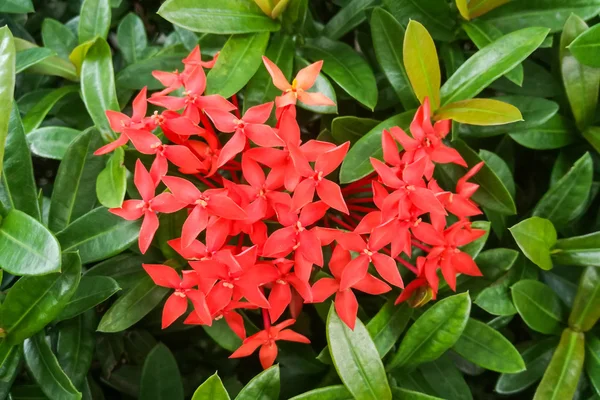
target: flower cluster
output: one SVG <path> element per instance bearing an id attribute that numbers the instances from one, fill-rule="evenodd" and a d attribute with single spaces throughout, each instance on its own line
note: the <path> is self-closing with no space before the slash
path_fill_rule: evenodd
<path id="1" fill-rule="evenodd" d="M 472 228 L 468 218 L 481 212 L 470 198 L 478 186 L 468 181 L 482 165 L 475 166 L 458 183 L 455 194 L 441 188 L 432 177 L 436 163 L 454 163 L 467 167 L 460 155 L 442 142 L 450 127 L 448 120 L 431 124 L 428 100 L 419 108 L 410 127 L 411 137 L 397 127 L 382 133 L 384 161 L 370 159 L 376 173 L 342 188 L 334 181 L 333 172 L 342 164 L 350 143 L 336 144 L 314 140 L 302 141 L 296 117 L 296 102 L 312 105 L 333 105 L 325 95 L 309 91 L 319 74 L 322 61 L 300 70 L 291 85 L 276 65 L 262 58 L 275 86 L 284 93 L 275 99 L 276 127 L 267 125 L 273 111 L 273 102 L 248 108 L 241 117 L 235 96 L 230 101 L 218 95 L 204 95 L 206 80 L 205 68 L 212 68 L 212 62 L 203 62 L 198 47 L 184 61 L 183 73 L 154 72 L 154 76 L 167 88 L 148 97 L 144 88 L 134 100 L 132 117 L 115 112 L 106 112 L 112 128 L 122 136 L 95 152 L 102 155 L 130 142 L 138 152 L 155 156 L 149 170 L 137 159 L 134 178 L 141 200 L 128 200 L 110 212 L 129 220 L 143 219 L 138 244 L 143 254 L 149 248 L 160 221 L 157 214 L 188 210 L 181 237 L 168 242 L 191 266 L 179 272 L 168 265 L 142 265 L 157 285 L 174 289 L 164 306 L 162 325 L 166 328 L 193 306 L 184 323 L 209 325 L 222 317 L 244 342 L 230 357 L 248 356 L 261 346 L 260 361 L 266 369 L 277 358 L 276 340 L 310 343 L 307 338 L 288 329 L 304 303 L 322 302 L 334 294 L 338 316 L 353 329 L 359 304 L 352 290 L 378 295 L 404 286 L 398 263 L 417 275 L 400 294 L 398 302 L 415 298 L 415 291 L 428 291 L 434 299 L 438 288 L 438 269 L 450 287 L 455 288 L 457 274 L 481 275 L 473 260 L 459 248 L 481 236 L 485 232 Z M 241 309 L 261 309 L 265 329 L 247 338 Z M 147 116 L 147 103 L 161 107 L 166 110 Z M 329 246 L 334 250 L 326 263 L 323 248 Z M 327 266 L 330 278 L 314 271 Z M 272 326 L 288 311 L 291 318 Z M 224 146 L 221 142 L 222 134 L 231 134 Z"/>

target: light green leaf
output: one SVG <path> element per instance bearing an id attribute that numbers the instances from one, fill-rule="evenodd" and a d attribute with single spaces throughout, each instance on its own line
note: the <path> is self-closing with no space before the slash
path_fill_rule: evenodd
<path id="1" fill-rule="evenodd" d="M 408 24 L 404 37 L 403 50 L 403 58 L 405 69 L 414 92 L 419 101 L 423 103 L 425 98 L 428 97 L 430 102 L 432 111 L 434 111 L 440 106 L 440 93 L 441 75 L 437 53 L 434 42 L 426 28 L 417 21 L 411 20 Z"/>
<path id="2" fill-rule="evenodd" d="M 6 399 L 10 392 L 14 382 L 21 371 L 22 351 L 20 346 L 9 345 L 5 340 L 0 345 L 0 398 Z"/>
<path id="3" fill-rule="evenodd" d="M 0 98 L 5 99 L 0 105 L 0 172 L 2 166 L 5 150 L 5 144 L 7 137 L 10 117 L 13 106 L 13 99 L 15 80 L 15 47 L 12 35 L 8 27 L 5 26 L 0 29 L 0 64 L 2 67 L 0 70 Z"/>
<path id="4" fill-rule="evenodd" d="M 577 292 L 569 319 L 569 326 L 577 331 L 586 332 L 593 328 L 600 317 L 600 272 L 594 267 L 587 267 L 584 271 L 580 278 Z"/>
<path id="5" fill-rule="evenodd" d="M 585 369 L 590 382 L 595 389 L 596 393 L 600 392 L 600 339 L 596 336 L 590 333 L 586 334 L 585 343 L 586 350 L 585 359 Z"/>
<path id="6" fill-rule="evenodd" d="M 279 399 L 280 389 L 280 375 L 279 366 L 275 365 L 262 372 L 253 378 L 239 393 L 234 400 L 275 400 Z"/>
<path id="7" fill-rule="evenodd" d="M 31 0 L 3 0 L 0 4 L 0 12 L 6 13 L 10 13 L 21 14 L 35 12 L 34 7 Z"/>
<path id="8" fill-rule="evenodd" d="M 80 13 L 78 27 L 79 44 L 92 40 L 97 37 L 107 39 L 108 34 L 111 22 L 111 9 L 109 0 L 83 0 Z"/>
<path id="9" fill-rule="evenodd" d="M 78 92 L 79 88 L 76 86 L 64 86 L 51 92 L 45 96 L 28 111 L 23 118 L 23 127 L 26 134 L 28 134 L 40 126 L 44 119 L 57 102 L 69 94 Z"/>
<path id="10" fill-rule="evenodd" d="M 589 266 L 600 267 L 600 232 L 595 232 L 590 234 L 563 239 L 559 239 L 556 243 L 551 253 L 553 261 L 559 264 L 578 266 Z"/>
<path id="11" fill-rule="evenodd" d="M 31 152 L 37 156 L 45 158 L 49 158 L 58 160 L 62 160 L 65 155 L 70 144 L 81 135 L 81 131 L 75 129 L 59 126 L 50 126 L 35 129 L 27 135 L 27 140 L 30 146 Z"/>
<path id="12" fill-rule="evenodd" d="M 548 270 L 552 268 L 552 261 L 550 257 L 550 249 L 553 247 L 557 240 L 556 230 L 551 222 L 545 219 L 537 217 L 531 217 L 515 225 L 509 229 L 517 244 L 524 254 L 528 258 L 535 264 L 544 270 Z"/>
<path id="13" fill-rule="evenodd" d="M 71 52 L 76 46 L 78 42 L 74 33 L 66 26 L 54 19 L 46 17 L 42 23 L 41 33 L 44 46 L 53 50 L 57 53 L 57 55 L 64 59 L 68 59 Z"/>
<path id="14" fill-rule="evenodd" d="M 120 50 L 128 64 L 133 64 L 142 59 L 144 50 L 147 48 L 148 43 L 145 26 L 143 22 L 139 16 L 130 12 L 121 21 L 117 29 L 117 40 Z"/>
<path id="15" fill-rule="evenodd" d="M 541 333 L 548 334 L 559 334 L 567 317 L 565 308 L 556 294 L 546 284 L 533 280 L 526 279 L 520 281 L 513 285 L 511 289 L 514 304 L 518 312 L 528 326 L 532 329 Z"/>
<path id="16" fill-rule="evenodd" d="M 102 172 L 98 176 L 96 183 L 96 192 L 99 202 L 107 208 L 121 207 L 126 193 L 127 175 L 127 170 L 124 166 L 124 151 L 121 146 L 114 151 Z"/>
<path id="17" fill-rule="evenodd" d="M 434 119 L 439 120 L 450 119 L 461 123 L 465 123 L 475 125 L 501 125 L 524 120 L 519 109 L 508 103 L 492 99 L 471 99 L 451 103 L 439 109 L 435 112 Z"/>
<path id="18" fill-rule="evenodd" d="M 192 396 L 192 400 L 229 400 L 230 398 L 217 373 L 216 373 L 210 377 L 201 385 L 197 389 Z"/>
<path id="19" fill-rule="evenodd" d="M 56 55 L 53 50 L 47 48 L 34 47 L 22 50 L 21 50 L 16 53 L 15 73 L 19 73 L 39 63 L 48 58 Z"/>
<path id="20" fill-rule="evenodd" d="M 29 67 L 26 72 L 29 73 L 62 77 L 72 81 L 77 81 L 78 77 L 75 66 L 70 62 L 55 55 L 54 55 L 42 60 L 38 63 Z M 19 38 L 14 38 L 14 43 L 17 53 L 31 49 L 38 49 L 39 47 L 33 43 Z"/>
<path id="21" fill-rule="evenodd" d="M 579 34 L 567 47 L 571 54 L 582 64 L 593 67 L 598 68 L 600 67 L 600 62 L 597 57 L 600 57 L 600 30 L 598 25 L 595 25 Z"/>

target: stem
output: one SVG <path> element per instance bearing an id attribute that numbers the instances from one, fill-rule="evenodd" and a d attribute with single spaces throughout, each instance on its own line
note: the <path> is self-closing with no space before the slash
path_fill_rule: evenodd
<path id="1" fill-rule="evenodd" d="M 238 236 L 238 241 L 236 247 L 236 254 L 241 252 L 241 249 L 243 245 L 244 235 L 244 234 L 242 231 Z"/>
<path id="2" fill-rule="evenodd" d="M 212 188 L 214 189 L 218 187 L 216 186 L 207 179 L 199 174 L 194 174 L 194 176 L 210 188 Z"/>
<path id="3" fill-rule="evenodd" d="M 268 310 L 263 308 L 262 310 L 261 308 L 263 320 L 264 330 L 268 330 L 271 326 L 271 323 L 270 318 L 268 312 Z"/>
<path id="4" fill-rule="evenodd" d="M 348 204 L 367 203 L 371 203 L 373 202 L 373 198 L 371 197 L 362 197 L 360 198 L 352 198 L 347 201 Z"/>
<path id="5" fill-rule="evenodd" d="M 426 252 L 430 252 L 432 248 L 414 239 L 411 239 L 411 244 L 416 247 Z"/>
<path id="6" fill-rule="evenodd" d="M 357 188 L 354 188 L 350 190 L 342 190 L 343 194 L 347 196 L 347 195 L 363 193 L 371 193 L 372 191 L 370 187 L 368 188 L 361 187 Z"/>
<path id="7" fill-rule="evenodd" d="M 360 211 L 364 212 L 369 213 L 373 211 L 378 211 L 374 208 L 367 207 L 355 205 L 350 204 L 348 207 L 349 210 L 357 211 L 361 212 Z"/>
<path id="8" fill-rule="evenodd" d="M 235 112 L 236 117 L 239 119 L 241 118 L 239 109 L 239 105 L 237 97 L 238 96 L 234 94 L 231 98 L 232 100 L 233 105 L 236 107 Z"/>
<path id="9" fill-rule="evenodd" d="M 207 134 L 205 138 L 211 149 L 221 148 L 220 142 L 210 122 L 204 112 L 200 111 L 199 113 L 202 124 L 206 130 Z"/>
<path id="10" fill-rule="evenodd" d="M 329 218 L 335 223 L 341 226 L 350 231 L 352 231 L 354 228 L 338 218 L 332 215 L 329 215 Z"/>
<path id="11" fill-rule="evenodd" d="M 415 275 L 418 275 L 418 269 L 414 266 L 399 256 L 394 259 L 399 262 L 408 269 L 412 271 Z"/>

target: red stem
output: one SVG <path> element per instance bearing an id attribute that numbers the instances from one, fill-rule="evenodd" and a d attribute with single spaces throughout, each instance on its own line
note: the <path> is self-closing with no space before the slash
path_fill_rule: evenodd
<path id="1" fill-rule="evenodd" d="M 204 113 L 204 112 L 200 111 L 200 117 L 202 124 L 206 130 L 207 134 L 205 138 L 209 145 L 211 149 L 221 148 L 220 142 L 212 126 L 210 121 Z"/>
<path id="2" fill-rule="evenodd" d="M 359 198 L 352 198 L 347 201 L 347 203 L 351 204 L 362 203 L 371 203 L 373 202 L 373 198 L 366 197 L 363 197 Z"/>
<path id="3" fill-rule="evenodd" d="M 343 227 L 348 230 L 352 231 L 354 228 L 348 224 L 336 217 L 331 215 L 329 215 L 329 218 L 335 223 Z"/>
<path id="4" fill-rule="evenodd" d="M 411 240 L 411 244 L 416 247 L 426 252 L 430 252 L 432 248 L 416 240 L 412 239 Z"/>
<path id="5" fill-rule="evenodd" d="M 239 105 L 237 97 L 238 96 L 234 94 L 231 98 L 232 100 L 233 105 L 236 107 L 235 112 L 236 117 L 239 119 L 241 118 L 239 109 Z"/>
<path id="6" fill-rule="evenodd" d="M 412 271 L 415 275 L 418 275 L 418 271 L 417 268 L 399 256 L 394 259 L 399 262 L 408 269 Z"/>
<path id="7" fill-rule="evenodd" d="M 218 187 L 216 186 L 207 179 L 199 174 L 194 174 L 194 176 L 209 187 L 214 189 Z"/>
<path id="8" fill-rule="evenodd" d="M 373 211 L 378 211 L 374 208 L 361 206 L 351 204 L 348 207 L 349 210 L 357 211 L 361 212 L 360 211 L 364 212 L 369 213 Z"/>
<path id="9" fill-rule="evenodd" d="M 262 310 L 261 308 L 262 313 L 264 328 L 266 330 L 267 330 L 271 327 L 271 323 L 269 315 L 268 310 L 263 308 Z"/>
<path id="10" fill-rule="evenodd" d="M 347 195 L 363 193 L 371 193 L 371 191 L 372 191 L 370 187 L 361 187 L 357 188 L 354 188 L 350 190 L 342 190 L 343 194 L 347 196 Z"/>

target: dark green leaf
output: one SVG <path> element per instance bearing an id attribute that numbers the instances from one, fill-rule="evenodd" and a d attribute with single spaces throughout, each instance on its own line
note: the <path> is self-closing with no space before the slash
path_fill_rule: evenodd
<path id="1" fill-rule="evenodd" d="M 333 17 L 328 21 L 324 28 L 322 33 L 323 35 L 335 40 L 340 38 L 352 30 L 366 20 L 366 9 L 377 3 L 377 0 L 352 0 L 347 4 Z"/>
<path id="2" fill-rule="evenodd" d="M 120 87 L 136 90 L 141 90 L 145 85 L 150 90 L 156 90 L 164 88 L 152 75 L 152 71 L 157 70 L 168 71 L 182 68 L 182 59 L 186 54 L 178 54 L 176 55 L 158 55 L 132 64 L 120 71 L 116 79 L 116 84 Z"/>
<path id="3" fill-rule="evenodd" d="M 393 387 L 392 392 L 393 400 L 441 400 L 441 398 L 410 390 L 397 387 Z"/>
<path id="4" fill-rule="evenodd" d="M 563 324 L 567 318 L 566 311 L 564 306 L 556 294 L 545 284 L 537 281 L 525 279 L 520 281 L 513 285 L 511 289 L 514 304 L 518 312 L 528 326 L 532 329 L 541 333 L 548 334 L 557 334 L 563 329 Z"/>
<path id="5" fill-rule="evenodd" d="M 578 266 L 591 266 L 600 267 L 600 232 L 596 232 L 585 235 L 558 240 L 555 245 L 551 253 L 553 261 L 559 264 Z"/>
<path id="6" fill-rule="evenodd" d="M 460 372 L 453 363 L 451 358 L 446 355 L 443 355 L 435 361 L 420 365 L 419 369 L 424 379 L 434 390 L 438 395 L 442 395 L 444 399 L 453 400 L 472 400 L 472 395 L 469 387 Z"/>
<path id="7" fill-rule="evenodd" d="M 59 316 L 58 320 L 66 320 L 77 316 L 105 301 L 121 289 L 115 280 L 109 277 L 101 276 L 91 276 L 83 275 L 76 291 Z"/>
<path id="8" fill-rule="evenodd" d="M 280 29 L 279 23 L 266 16 L 254 2 L 239 0 L 166 0 L 160 8 L 158 14 L 170 22 L 195 32 L 201 32 L 223 34 L 233 34 L 275 31 Z"/>
<path id="9" fill-rule="evenodd" d="M 481 291 L 474 300 L 474 303 L 492 315 L 504 316 L 516 315 L 517 311 L 513 304 L 510 292 L 510 285 L 515 282 L 512 281 L 510 272 L 503 276 L 486 288 Z"/>
<path id="10" fill-rule="evenodd" d="M 510 135 L 513 140 L 525 147 L 537 150 L 541 150 L 554 149 L 564 147 L 575 141 L 575 127 L 570 124 L 568 120 L 559 115 L 555 115 L 544 123 L 535 127 L 529 128 L 515 132 Z"/>
<path id="11" fill-rule="evenodd" d="M 255 376 L 240 392 L 236 397 L 235 400 L 275 400 L 279 399 L 280 389 L 280 377 L 279 366 L 275 365 Z"/>
<path id="12" fill-rule="evenodd" d="M 76 73 L 76 67 L 70 62 L 55 55 L 52 55 L 29 67 L 26 72 L 36 74 L 55 76 L 59 76 L 72 81 L 77 81 L 78 77 Z M 17 52 L 25 51 L 31 49 L 37 49 L 39 47 L 33 43 L 19 38 L 14 38 L 14 42 Z M 38 52 L 34 52 L 30 55 L 34 55 Z"/>
<path id="13" fill-rule="evenodd" d="M 7 13 L 14 13 L 18 14 L 34 12 L 34 7 L 31 0 L 4 0 L 0 5 L 0 12 Z"/>
<path id="14" fill-rule="evenodd" d="M 55 55 L 54 51 L 47 48 L 34 47 L 33 48 L 29 48 L 17 52 L 16 56 L 15 73 L 19 73 L 22 72 L 28 68 L 33 66 L 54 55 Z"/>
<path id="15" fill-rule="evenodd" d="M 0 399 L 6 399 L 17 376 L 20 371 L 22 356 L 21 346 L 13 346 L 8 344 L 7 341 L 3 341 L 0 345 Z"/>
<path id="16" fill-rule="evenodd" d="M 61 367 L 47 342 L 43 333 L 39 333 L 31 338 L 26 340 L 23 348 L 26 364 L 31 374 L 46 396 L 51 399 L 72 400 L 80 400 L 82 397 Z"/>
<path id="17" fill-rule="evenodd" d="M 67 95 L 78 92 L 79 88 L 76 86 L 71 85 L 69 86 L 65 86 L 54 90 L 47 94 L 28 111 L 23 118 L 23 127 L 26 134 L 28 134 L 32 131 L 40 126 L 44 119 L 57 102 Z"/>
<path id="18" fill-rule="evenodd" d="M 522 63 L 524 70 L 524 78 L 523 85 L 519 86 L 502 77 L 490 84 L 489 87 L 506 93 L 528 96 L 534 96 L 546 98 L 550 98 L 557 95 L 562 92 L 562 86 L 559 79 L 557 79 L 544 67 L 528 59 Z"/>
<path id="19" fill-rule="evenodd" d="M 587 333 L 585 340 L 586 351 L 585 360 L 585 368 L 589 379 L 596 392 L 596 393 L 600 392 L 600 340 L 597 336 Z"/>
<path id="20" fill-rule="evenodd" d="M 406 304 L 396 305 L 390 299 L 369 322 L 366 327 L 382 359 L 394 345 L 406 327 L 413 313 L 413 309 Z"/>
<path id="21" fill-rule="evenodd" d="M 552 268 L 552 261 L 550 257 L 550 249 L 553 247 L 557 240 L 556 230 L 550 221 L 537 217 L 533 217 L 523 221 L 509 229 L 519 247 L 530 260 L 544 270 L 548 270 Z"/>
<path id="22" fill-rule="evenodd" d="M 107 38 L 111 22 L 111 9 L 109 0 L 83 0 L 80 13 L 78 27 L 78 36 L 80 44 L 98 37 L 105 39 Z"/>
<path id="23" fill-rule="evenodd" d="M 578 331 L 587 332 L 594 326 L 600 317 L 600 272 L 594 267 L 589 267 L 584 270 L 579 281 L 579 285 L 575 299 L 569 319 L 569 326 Z"/>
<path id="24" fill-rule="evenodd" d="M 351 400 L 355 399 L 345 386 L 341 385 L 337 385 L 335 386 L 331 386 L 315 389 L 305 393 L 295 396 L 289 400 Z"/>
<path id="25" fill-rule="evenodd" d="M 143 22 L 139 16 L 130 12 L 121 21 L 117 29 L 117 41 L 121 52 L 124 58 L 129 64 L 133 64 L 142 59 L 143 53 L 147 47 L 148 43 L 145 27 Z"/>
<path id="26" fill-rule="evenodd" d="M 141 276 L 145 276 L 146 274 L 141 265 L 145 262 L 152 262 L 153 260 L 147 257 L 133 254 L 121 254 L 95 265 L 84 273 L 86 277 L 106 276 L 115 280 L 120 288 L 124 290 L 127 290 L 136 284 Z"/>
<path id="27" fill-rule="evenodd" d="M 63 370 L 76 388 L 82 388 L 91 365 L 95 347 L 94 333 L 97 321 L 94 312 L 89 312 L 63 322 L 59 326 L 58 342 L 57 349 L 58 361 Z"/>
<path id="28" fill-rule="evenodd" d="M 468 293 L 464 293 L 446 298 L 434 304 L 431 308 L 421 315 L 409 329 L 403 339 L 397 352 L 387 366 L 388 370 L 402 366 L 409 366 L 435 360 L 456 343 L 466 326 L 470 310 L 471 303 Z"/>
<path id="29" fill-rule="evenodd" d="M 176 360 L 169 348 L 160 343 L 147 355 L 143 368 L 139 399 L 158 400 L 166 399 L 170 400 L 184 400 L 183 384 Z"/>
<path id="30" fill-rule="evenodd" d="M 225 349 L 233 352 L 242 345 L 242 341 L 231 329 L 227 323 L 224 319 L 214 320 L 211 326 L 204 325 L 202 326 L 206 333 L 219 345 Z"/>
<path id="31" fill-rule="evenodd" d="M 96 183 L 96 192 L 99 202 L 106 207 L 121 207 L 126 193 L 127 175 L 127 170 L 124 166 L 124 151 L 121 146 L 114 151 L 106 165 L 105 169 L 99 174 Z"/>
<path id="32" fill-rule="evenodd" d="M 41 33 L 44 46 L 53 50 L 61 57 L 67 60 L 71 52 L 77 44 L 77 39 L 74 33 L 66 26 L 54 19 L 50 18 L 45 18 L 42 24 Z"/>
<path id="33" fill-rule="evenodd" d="M 372 129 L 379 124 L 379 121 L 367 118 L 361 118 L 350 116 L 343 116 L 333 119 L 331 127 L 331 134 L 335 140 L 341 144 L 344 142 L 349 141 L 353 144 L 361 138 Z"/>
<path id="34" fill-rule="evenodd" d="M 70 145 L 81 133 L 81 131 L 75 129 L 59 126 L 50 126 L 48 127 L 38 128 L 27 135 L 27 139 L 32 153 L 40 157 L 62 160 Z"/>
<path id="35" fill-rule="evenodd" d="M 353 331 L 340 319 L 332 305 L 327 320 L 327 340 L 335 367 L 342 381 L 355 398 L 378 400 L 391 400 L 391 394 L 385 371 L 377 350 L 367 330 L 358 317 Z"/>
<path id="36" fill-rule="evenodd" d="M 192 400 L 229 400 L 230 398 L 217 373 L 211 376 L 201 385 L 197 389 L 192 396 Z"/>
<path id="37" fill-rule="evenodd" d="M 462 49 L 457 43 L 442 43 L 439 47 L 439 53 L 442 60 L 445 71 L 446 78 L 454 74 L 458 69 L 464 63 L 465 59 Z"/>
<path id="38" fill-rule="evenodd" d="M 4 99 L 0 106 L 0 172 L 2 166 L 5 150 L 5 144 L 7 137 L 10 117 L 13 106 L 13 98 L 15 82 L 15 46 L 13 42 L 13 38 L 11 32 L 6 25 L 0 29 L 0 65 L 2 65 L 0 72 L 0 98 Z"/>
<path id="39" fill-rule="evenodd" d="M 455 21 L 448 3 L 443 0 L 383 0 L 384 4 L 391 13 L 402 26 L 406 28 L 410 19 L 416 20 L 422 23 L 430 33 L 434 39 L 442 41 L 451 41 L 454 37 L 454 29 Z"/>

